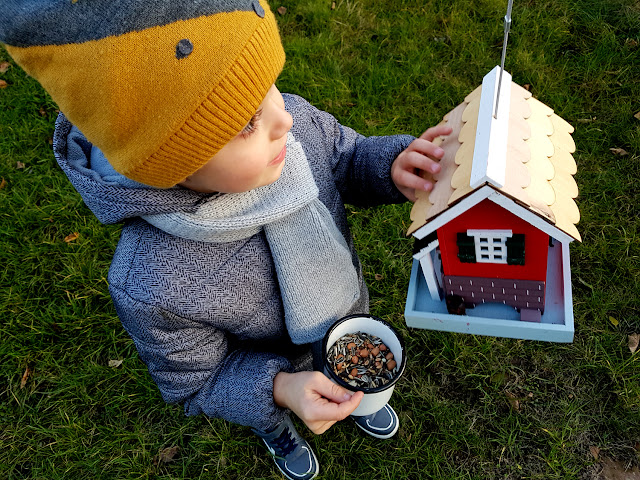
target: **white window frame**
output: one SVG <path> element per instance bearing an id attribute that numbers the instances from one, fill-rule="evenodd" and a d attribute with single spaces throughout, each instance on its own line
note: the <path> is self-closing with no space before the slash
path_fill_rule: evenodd
<path id="1" fill-rule="evenodd" d="M 506 240 L 513 235 L 512 230 L 484 229 L 469 229 L 466 234 L 474 238 L 475 254 L 477 263 L 484 263 L 507 264 L 507 253 Z"/>

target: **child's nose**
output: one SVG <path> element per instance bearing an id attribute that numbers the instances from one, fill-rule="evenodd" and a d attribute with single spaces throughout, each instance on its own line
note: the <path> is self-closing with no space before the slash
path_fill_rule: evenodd
<path id="1" fill-rule="evenodd" d="M 291 128 L 293 122 L 292 117 L 287 111 L 282 108 L 278 108 L 275 116 L 274 123 L 274 127 L 272 130 L 272 136 L 273 140 L 282 138 Z"/>

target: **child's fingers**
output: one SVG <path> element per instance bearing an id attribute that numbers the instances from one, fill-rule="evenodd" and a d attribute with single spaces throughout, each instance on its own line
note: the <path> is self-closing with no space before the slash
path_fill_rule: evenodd
<path id="1" fill-rule="evenodd" d="M 392 167 L 392 177 L 397 186 L 399 184 L 414 188 L 421 188 L 416 182 L 420 183 L 420 178 L 415 172 L 420 171 L 430 174 L 437 174 L 441 169 L 438 160 L 444 153 L 443 151 L 429 142 L 422 140 L 416 140 L 411 150 L 407 150 L 399 157 Z M 429 152 L 434 158 L 428 155 Z M 422 148 L 422 152 L 417 150 Z M 424 178 L 421 183 L 424 183 Z M 423 143 L 428 145 L 421 145 Z"/>
<path id="2" fill-rule="evenodd" d="M 442 124 L 444 125 L 439 125 L 430 128 L 425 131 L 419 138 L 431 142 L 436 138 L 440 136 L 449 135 L 452 131 L 452 127 Z"/>
<path id="3" fill-rule="evenodd" d="M 444 154 L 444 150 L 430 141 L 425 139 L 420 138 L 413 141 L 407 151 L 407 160 L 415 166 L 420 168 L 420 163 L 428 162 L 431 159 L 440 160 Z"/>
<path id="4" fill-rule="evenodd" d="M 310 378 L 310 382 L 307 387 L 314 393 L 311 401 L 305 401 L 297 408 L 293 408 L 294 411 L 314 433 L 320 434 L 327 430 L 336 422 L 344 419 L 356 409 L 360 403 L 364 394 L 360 392 L 353 393 L 329 380 L 326 376 L 318 372 L 314 372 Z"/>
<path id="5" fill-rule="evenodd" d="M 428 191 L 432 188 L 433 184 L 432 182 L 421 177 L 420 176 L 405 170 L 398 172 L 396 180 L 395 181 L 397 186 L 405 187 L 412 190 L 421 190 Z"/>
<path id="6" fill-rule="evenodd" d="M 363 396 L 363 392 L 357 392 L 347 400 L 340 403 L 333 402 L 325 398 L 319 397 L 313 401 L 308 403 L 298 411 L 293 411 L 316 433 L 315 427 L 328 423 L 332 424 L 345 418 L 357 408 Z"/>
<path id="7" fill-rule="evenodd" d="M 328 402 L 318 405 L 315 413 L 317 417 L 316 418 L 329 421 L 338 421 L 344 419 L 354 411 L 358 406 L 364 395 L 362 392 L 357 392 L 352 395 L 348 394 L 349 398 L 345 400 L 343 396 L 343 401 L 339 403 L 335 402 Z"/>
<path id="8" fill-rule="evenodd" d="M 318 383 L 315 387 L 316 392 L 323 396 L 325 398 L 331 401 L 339 404 L 348 401 L 352 399 L 353 392 L 350 391 L 335 383 L 325 376 L 323 375 L 318 376 Z"/>
<path id="9" fill-rule="evenodd" d="M 336 412 L 336 420 L 343 420 L 352 413 L 358 406 L 360 402 L 361 398 L 356 401 L 352 400 L 337 405 L 338 410 Z"/>
<path id="10" fill-rule="evenodd" d="M 329 409 L 334 409 L 335 416 L 328 417 L 327 419 L 334 419 L 338 420 L 344 418 L 358 406 L 363 396 L 363 392 L 358 392 L 354 393 L 335 383 L 326 377 L 323 376 L 315 391 L 330 401 L 324 405 Z"/>

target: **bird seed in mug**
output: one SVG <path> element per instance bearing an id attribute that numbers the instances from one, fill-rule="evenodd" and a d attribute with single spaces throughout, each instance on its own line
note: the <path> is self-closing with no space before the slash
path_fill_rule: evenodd
<path id="1" fill-rule="evenodd" d="M 327 358 L 330 368 L 345 382 L 354 387 L 374 388 L 385 385 L 393 378 L 397 371 L 398 366 L 393 354 L 379 337 L 362 332 L 345 335 L 339 339 L 328 349 Z"/>

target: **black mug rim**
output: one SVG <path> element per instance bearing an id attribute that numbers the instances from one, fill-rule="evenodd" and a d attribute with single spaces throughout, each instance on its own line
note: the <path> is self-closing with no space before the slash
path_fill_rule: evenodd
<path id="1" fill-rule="evenodd" d="M 395 385 L 404 372 L 406 365 L 406 351 L 404 339 L 395 328 L 388 322 L 380 318 L 370 314 L 351 314 L 337 320 L 329 329 L 324 337 L 322 345 L 322 351 L 324 356 L 323 360 L 323 364 L 331 379 L 336 383 L 351 391 L 361 391 L 366 394 L 373 393 L 378 393 L 386 390 Z M 331 334 L 339 325 L 352 318 L 369 318 L 378 321 L 391 330 L 397 337 L 402 350 L 402 358 L 396 374 L 387 384 L 372 388 L 355 386 L 349 384 L 337 375 L 330 366 L 326 355 L 328 339 Z"/>

